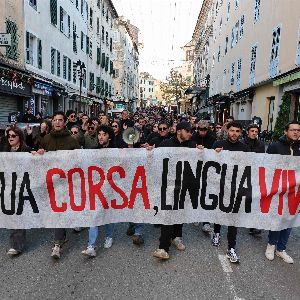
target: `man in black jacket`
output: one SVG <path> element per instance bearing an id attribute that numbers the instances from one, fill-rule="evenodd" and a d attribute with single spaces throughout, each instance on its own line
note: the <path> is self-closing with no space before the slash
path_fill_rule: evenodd
<path id="1" fill-rule="evenodd" d="M 284 135 L 276 142 L 274 142 L 268 147 L 267 152 L 269 154 L 276 154 L 285 155 L 300 156 L 300 144 L 299 140 L 300 136 L 300 122 L 294 121 L 289 123 L 285 126 Z M 283 259 L 286 263 L 293 264 L 293 259 L 286 252 L 286 247 L 292 228 L 288 228 L 280 231 L 269 231 L 268 242 L 267 248 L 265 252 L 267 259 L 271 261 L 274 260 L 274 254 L 279 257 Z"/>
<path id="2" fill-rule="evenodd" d="M 254 124 L 250 124 L 247 128 L 246 133 L 247 131 L 247 135 L 241 140 L 244 144 L 248 146 L 249 152 L 261 153 L 265 153 L 265 144 L 261 141 L 258 140 L 259 129 L 258 125 Z M 249 231 L 249 234 L 254 235 L 260 234 L 261 232 L 261 230 L 255 228 L 251 228 Z"/>
<path id="3" fill-rule="evenodd" d="M 171 244 L 171 240 L 178 250 L 185 251 L 185 246 L 182 241 L 182 230 L 183 224 L 176 224 L 172 225 L 162 225 L 161 228 L 160 244 L 158 249 L 153 252 L 153 256 L 164 260 L 169 259 L 169 248 Z M 176 127 L 176 136 L 173 137 L 162 142 L 158 147 L 183 147 L 196 148 L 195 142 L 191 141 L 192 132 L 192 128 L 190 123 L 186 122 L 179 122 Z"/>
<path id="4" fill-rule="evenodd" d="M 170 138 L 169 131 L 169 126 L 166 121 L 161 121 L 158 125 L 158 130 L 159 136 L 157 137 L 152 138 L 149 143 L 150 146 L 154 146 L 157 147 L 164 141 Z"/>
<path id="5" fill-rule="evenodd" d="M 197 131 L 193 134 L 192 139 L 197 145 L 199 149 L 203 148 L 202 149 L 206 148 L 207 149 L 212 149 L 213 144 L 216 140 L 216 138 L 214 134 L 209 128 L 209 122 L 205 120 L 200 120 L 197 125 Z M 211 230 L 210 223 L 206 222 L 202 222 L 202 232 L 207 233 L 211 232 Z M 199 224 L 200 223 L 196 223 L 193 225 L 198 226 Z"/>
<path id="6" fill-rule="evenodd" d="M 242 133 L 242 126 L 238 123 L 233 121 L 233 122 L 228 123 L 226 128 L 227 130 L 227 139 L 225 140 L 216 141 L 213 146 L 216 152 L 221 152 L 222 150 L 235 151 L 239 151 L 248 152 L 248 147 L 243 143 L 239 139 Z M 233 226 L 228 226 L 228 232 L 227 236 L 228 244 L 228 250 L 226 255 L 232 263 L 238 263 L 239 259 L 236 253 L 235 248 L 236 244 L 237 228 Z M 221 225 L 215 223 L 214 228 L 214 232 L 212 240 L 212 244 L 216 247 L 220 245 L 220 235 Z"/>

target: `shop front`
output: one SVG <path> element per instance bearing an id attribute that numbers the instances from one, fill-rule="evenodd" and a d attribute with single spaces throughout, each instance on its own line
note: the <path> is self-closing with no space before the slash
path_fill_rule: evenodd
<path id="1" fill-rule="evenodd" d="M 0 75 L 0 123 L 7 123 L 9 120 L 9 116 L 13 114 L 18 115 L 16 114 L 22 115 L 24 111 L 26 101 L 30 101 L 32 93 L 32 86 L 28 82 L 28 75 L 21 75 L 11 70 L 6 73 L 2 72 Z"/>
<path id="2" fill-rule="evenodd" d="M 41 112 L 42 116 L 48 116 L 52 114 L 53 114 L 53 97 L 52 99 L 53 91 L 53 86 L 48 83 L 41 82 L 39 81 L 35 81 L 32 90 L 33 95 L 32 96 L 30 100 L 32 104 L 33 103 L 34 103 L 35 113 L 37 112 Z"/>

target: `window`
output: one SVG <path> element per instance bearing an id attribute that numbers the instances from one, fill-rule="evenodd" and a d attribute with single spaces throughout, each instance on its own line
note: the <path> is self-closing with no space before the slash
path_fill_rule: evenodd
<path id="1" fill-rule="evenodd" d="M 94 73 L 90 72 L 90 79 L 89 83 L 90 81 L 89 90 L 92 91 L 94 90 L 95 83 L 94 85 Z"/>
<path id="2" fill-rule="evenodd" d="M 225 42 L 225 50 L 224 54 L 226 55 L 228 51 L 228 43 L 229 39 L 227 35 Z"/>
<path id="3" fill-rule="evenodd" d="M 11 46 L 7 47 L 6 48 L 6 56 L 11 59 L 16 60 L 18 57 L 18 40 L 17 27 L 16 23 L 10 20 L 6 20 L 6 32 L 10 34 L 11 34 Z"/>
<path id="4" fill-rule="evenodd" d="M 113 41 L 111 37 L 110 40 L 110 44 L 109 49 L 110 47 L 110 52 L 112 52 L 113 48 Z"/>
<path id="5" fill-rule="evenodd" d="M 29 0 L 29 5 L 33 7 L 33 8 L 37 10 L 37 0 Z"/>
<path id="6" fill-rule="evenodd" d="M 61 71 L 61 58 L 60 53 L 61 52 L 57 51 L 57 76 L 60 77 L 61 73 L 60 69 Z"/>
<path id="7" fill-rule="evenodd" d="M 105 39 L 105 33 L 104 26 L 102 26 L 102 32 L 101 36 L 103 43 Z"/>
<path id="8" fill-rule="evenodd" d="M 254 85 L 255 81 L 256 62 L 257 52 L 257 45 L 253 45 L 251 49 L 251 58 L 250 71 L 249 82 L 249 86 L 250 86 Z"/>
<path id="9" fill-rule="evenodd" d="M 104 68 L 105 68 L 106 58 L 104 51 L 102 54 L 101 63 L 101 67 Z"/>
<path id="10" fill-rule="evenodd" d="M 114 61 L 110 61 L 110 72 L 109 73 L 110 75 L 113 74 L 114 69 L 113 62 Z"/>
<path id="11" fill-rule="evenodd" d="M 83 69 L 83 78 L 82 83 L 84 88 L 85 87 L 86 89 L 86 76 L 87 78 L 86 73 L 86 69 Z"/>
<path id="12" fill-rule="evenodd" d="M 104 95 L 104 81 L 102 78 L 100 86 L 101 88 L 101 95 Z"/>
<path id="13" fill-rule="evenodd" d="M 233 85 L 234 85 L 235 71 L 235 62 L 233 62 L 231 66 L 231 77 L 230 84 Z"/>
<path id="14" fill-rule="evenodd" d="M 300 23 L 299 25 L 298 36 L 297 40 L 298 42 L 297 46 L 296 61 L 296 65 L 300 65 Z"/>
<path id="15" fill-rule="evenodd" d="M 221 16 L 219 27 L 219 34 L 221 34 L 223 21 Z"/>
<path id="16" fill-rule="evenodd" d="M 227 21 L 229 21 L 230 15 L 230 0 L 228 0 L 227 9 Z"/>
<path id="17" fill-rule="evenodd" d="M 73 83 L 76 84 L 77 80 L 77 63 L 75 62 L 73 62 Z"/>
<path id="18" fill-rule="evenodd" d="M 50 0 L 50 12 L 51 24 L 55 25 L 56 27 L 57 23 L 57 0 Z"/>
<path id="19" fill-rule="evenodd" d="M 86 36 L 86 54 L 89 54 L 90 43 L 89 42 L 89 38 L 90 37 Z"/>
<path id="20" fill-rule="evenodd" d="M 237 76 L 236 87 L 237 91 L 240 91 L 241 85 L 241 75 L 242 61 L 240 58 L 237 62 Z"/>
<path id="21" fill-rule="evenodd" d="M 237 45 L 239 38 L 239 21 L 238 21 L 235 26 L 235 41 L 234 45 Z"/>
<path id="22" fill-rule="evenodd" d="M 273 29 L 272 38 L 272 45 L 270 61 L 269 69 L 269 73 L 270 77 L 275 77 L 278 73 L 279 55 L 280 42 L 281 30 L 281 25 L 280 25 Z"/>
<path id="23" fill-rule="evenodd" d="M 107 72 L 109 68 L 109 58 L 107 55 L 105 63 L 105 71 Z"/>
<path id="24" fill-rule="evenodd" d="M 38 68 L 41 69 L 42 69 L 42 41 L 39 39 L 37 39 L 37 56 Z"/>
<path id="25" fill-rule="evenodd" d="M 222 90 L 225 91 L 226 89 L 226 83 L 227 71 L 225 68 L 223 72 L 223 77 Z"/>
<path id="26" fill-rule="evenodd" d="M 60 5 L 60 31 L 66 35 L 68 37 L 70 37 L 71 24 L 70 17 Z"/>
<path id="27" fill-rule="evenodd" d="M 51 74 L 55 74 L 55 70 L 56 58 L 55 60 L 56 56 L 56 50 L 53 48 L 51 48 Z"/>
<path id="28" fill-rule="evenodd" d="M 92 39 L 90 39 L 89 46 L 89 56 L 92 60 L 92 48 L 93 50 L 92 43 Z"/>
<path id="29" fill-rule="evenodd" d="M 106 30 L 106 46 L 109 46 L 108 37 L 108 32 Z"/>
<path id="30" fill-rule="evenodd" d="M 90 25 L 92 28 L 93 24 L 93 11 L 91 7 L 90 9 Z"/>
<path id="31" fill-rule="evenodd" d="M 245 15 L 242 15 L 240 19 L 240 39 L 243 37 L 244 33 L 244 27 L 245 19 Z"/>
<path id="32" fill-rule="evenodd" d="M 71 81 L 71 76 L 72 72 L 71 74 L 72 67 L 72 63 L 70 58 L 68 58 L 68 81 Z"/>
<path id="33" fill-rule="evenodd" d="M 73 21 L 73 52 L 77 54 L 77 34 L 76 30 L 77 32 L 77 27 L 75 23 Z"/>
<path id="34" fill-rule="evenodd" d="M 97 65 L 100 65 L 101 61 L 101 48 L 97 47 Z"/>
<path id="35" fill-rule="evenodd" d="M 100 20 L 97 16 L 97 33 L 99 36 L 100 32 Z"/>
<path id="36" fill-rule="evenodd" d="M 219 46 L 218 54 L 217 59 L 219 63 L 220 61 L 221 51 L 221 47 Z"/>
<path id="37" fill-rule="evenodd" d="M 97 6 L 100 10 L 100 5 L 101 1 L 99 0 L 97 0 Z"/>
<path id="38" fill-rule="evenodd" d="M 67 79 L 67 57 L 65 56 L 63 56 L 63 79 Z"/>
<path id="39" fill-rule="evenodd" d="M 78 10 L 79 8 L 79 0 L 75 0 L 75 5 Z"/>
<path id="40" fill-rule="evenodd" d="M 260 2 L 262 1 L 258 0 L 255 0 L 254 16 L 254 25 L 260 18 Z"/>
<path id="41" fill-rule="evenodd" d="M 237 9 L 239 6 L 239 0 L 235 0 L 235 8 Z"/>
<path id="42" fill-rule="evenodd" d="M 100 81 L 100 77 L 97 77 L 96 80 L 96 92 L 98 95 L 101 91 Z"/>

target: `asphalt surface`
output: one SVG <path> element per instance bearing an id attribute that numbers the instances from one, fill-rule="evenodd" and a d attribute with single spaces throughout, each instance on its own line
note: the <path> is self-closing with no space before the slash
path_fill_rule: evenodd
<path id="1" fill-rule="evenodd" d="M 210 238 L 201 232 L 201 228 L 191 225 L 184 225 L 183 233 L 187 251 L 180 252 L 173 247 L 170 252 L 171 256 L 170 260 L 162 262 L 151 256 L 151 252 L 158 246 L 158 240 L 160 229 L 150 225 L 145 225 L 145 244 L 140 247 L 133 245 L 130 237 L 125 235 L 127 224 L 116 225 L 114 243 L 111 249 L 103 249 L 103 228 L 98 241 L 98 254 L 96 258 L 86 258 L 81 255 L 81 251 L 86 247 L 87 237 L 87 229 L 75 235 L 70 229 L 68 233 L 68 240 L 63 249 L 62 258 L 58 261 L 54 261 L 50 256 L 52 244 L 53 231 L 48 229 L 39 229 L 29 230 L 27 236 L 28 247 L 24 253 L 18 257 L 12 258 L 7 257 L 6 252 L 9 248 L 9 230 L 0 229 L 0 286 L 1 300 L 12 299 L 237 299 L 300 299 L 300 228 L 293 229 L 289 242 L 287 251 L 295 260 L 294 265 L 288 265 L 276 256 L 273 262 L 268 261 L 264 256 L 267 238 L 267 231 L 259 237 L 250 236 L 247 229 L 239 229 L 237 250 L 241 260 L 239 265 L 231 265 L 224 256 L 226 249 L 226 227 L 222 229 L 222 240 L 220 248 L 214 248 L 210 242 Z"/>

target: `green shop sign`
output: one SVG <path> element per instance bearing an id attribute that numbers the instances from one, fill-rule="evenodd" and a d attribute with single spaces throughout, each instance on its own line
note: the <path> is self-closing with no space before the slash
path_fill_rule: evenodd
<path id="1" fill-rule="evenodd" d="M 288 83 L 295 80 L 300 79 L 300 70 L 299 72 L 293 73 L 291 74 L 274 81 L 273 82 L 273 86 L 278 86 L 283 84 Z"/>

